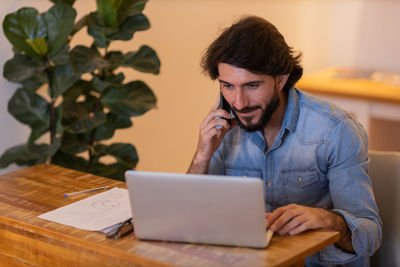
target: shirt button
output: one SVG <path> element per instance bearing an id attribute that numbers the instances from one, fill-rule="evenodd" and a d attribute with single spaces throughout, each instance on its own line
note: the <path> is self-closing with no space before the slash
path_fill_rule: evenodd
<path id="1" fill-rule="evenodd" d="M 298 177 L 298 182 L 301 183 L 302 179 L 301 177 Z"/>
<path id="2" fill-rule="evenodd" d="M 268 188 L 269 187 L 271 186 L 271 182 L 269 180 L 267 183 Z"/>

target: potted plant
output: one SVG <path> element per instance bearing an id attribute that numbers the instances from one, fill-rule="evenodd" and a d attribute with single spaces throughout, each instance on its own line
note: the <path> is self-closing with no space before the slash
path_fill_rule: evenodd
<path id="1" fill-rule="evenodd" d="M 137 151 L 132 144 L 124 143 L 105 144 L 113 136 L 116 130 L 133 126 L 130 118 L 141 115 L 156 106 L 156 97 L 150 88 L 141 80 L 126 81 L 121 68 L 132 68 L 142 72 L 159 74 L 160 62 L 156 52 L 150 46 L 142 45 L 138 50 L 125 53 L 109 49 L 111 43 L 117 40 L 130 41 L 136 32 L 150 29 L 150 24 L 147 18 L 142 12 L 148 0 L 96 0 L 97 10 L 82 17 L 79 21 L 75 21 L 76 12 L 73 6 L 75 0 L 53 0 L 53 7 L 41 14 L 33 7 L 25 7 L 6 16 L 3 22 L 3 29 L 7 38 L 13 46 L 14 56 L 5 63 L 3 75 L 8 80 L 21 85 L 8 102 L 8 111 L 20 122 L 30 127 L 31 131 L 27 142 L 10 148 L 4 152 L 0 159 L 0 167 L 4 168 L 13 163 L 24 166 L 45 163 L 51 163 L 116 179 L 123 179 L 123 175 L 126 170 L 135 168 L 138 161 Z M 93 41 L 90 47 L 80 45 L 70 48 L 70 42 L 77 32 L 86 27 Z M 106 155 L 114 158 L 115 162 L 106 164 L 103 160 Z"/>

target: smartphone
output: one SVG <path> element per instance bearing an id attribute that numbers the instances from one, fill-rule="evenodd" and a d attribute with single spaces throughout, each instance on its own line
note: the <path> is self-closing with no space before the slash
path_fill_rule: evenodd
<path id="1" fill-rule="evenodd" d="M 227 111 L 229 113 L 231 112 L 231 108 L 229 104 L 226 100 L 221 92 L 220 93 L 220 104 L 219 108 L 223 109 Z"/>
<path id="2" fill-rule="evenodd" d="M 226 100 L 221 92 L 220 93 L 220 103 L 219 108 L 226 110 L 228 113 L 232 113 L 231 110 L 231 108 L 229 104 Z M 230 119 L 226 119 L 229 123 L 230 123 Z M 225 119 L 224 117 L 223 119 Z"/>

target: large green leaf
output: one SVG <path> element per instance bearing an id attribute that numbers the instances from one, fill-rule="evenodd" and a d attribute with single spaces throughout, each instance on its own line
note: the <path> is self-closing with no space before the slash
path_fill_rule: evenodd
<path id="1" fill-rule="evenodd" d="M 97 8 L 98 13 L 102 16 L 107 27 L 114 27 L 118 25 L 117 16 L 117 10 L 112 3 L 111 0 L 96 0 Z"/>
<path id="2" fill-rule="evenodd" d="M 65 65 L 56 66 L 50 70 L 50 76 L 52 93 L 50 95 L 56 98 L 62 94 L 77 81 L 79 80 L 81 74 L 77 74 L 68 63 Z"/>
<path id="3" fill-rule="evenodd" d="M 80 31 L 81 29 L 87 25 L 88 21 L 89 15 L 86 15 L 84 16 L 75 23 L 72 29 L 70 34 L 73 35 Z"/>
<path id="4" fill-rule="evenodd" d="M 48 43 L 50 47 L 49 56 L 52 56 L 56 53 L 63 47 L 67 40 L 69 36 L 74 25 L 74 21 L 76 17 L 76 12 L 69 4 L 58 3 L 52 7 L 44 14 L 44 18 L 47 25 L 48 39 Z"/>
<path id="5" fill-rule="evenodd" d="M 134 168 L 136 167 L 138 160 L 138 155 L 136 149 L 132 144 L 124 143 L 115 143 L 109 146 L 108 146 L 105 152 L 105 153 L 114 157 L 117 161 L 119 163 L 133 169 Z"/>
<path id="6" fill-rule="evenodd" d="M 94 155 L 91 160 L 92 166 L 87 170 L 92 173 L 116 179 L 123 180 L 124 174 L 126 170 L 133 169 L 135 168 L 139 159 L 137 154 L 136 149 L 133 145 L 125 143 L 116 143 L 109 146 L 101 144 L 97 144 L 94 148 L 93 153 Z M 116 163 L 106 165 L 100 162 L 100 158 L 107 155 L 111 156 L 116 159 Z"/>
<path id="7" fill-rule="evenodd" d="M 129 17 L 134 16 L 141 13 L 143 10 L 148 0 L 124 0 L 121 5 L 118 9 L 118 19 L 121 24 L 125 19 Z"/>
<path id="8" fill-rule="evenodd" d="M 102 140 L 106 140 L 111 138 L 113 136 L 116 129 L 128 128 L 132 126 L 132 121 L 131 123 L 130 117 L 121 115 L 119 114 L 112 113 L 108 113 L 106 122 L 95 129 L 94 135 L 94 139 L 98 141 Z"/>
<path id="9" fill-rule="evenodd" d="M 61 134 L 63 130 L 61 123 L 61 115 L 62 104 L 55 108 L 55 129 L 54 127 L 55 132 L 53 138 L 53 142 L 51 145 L 47 144 L 35 144 L 35 141 L 45 133 L 50 131 L 50 126 L 46 129 L 36 128 L 32 128 L 31 133 L 28 140 L 28 149 L 33 153 L 42 155 L 48 158 L 54 155 L 61 145 L 61 139 L 62 135 Z"/>
<path id="10" fill-rule="evenodd" d="M 158 74 L 160 70 L 160 61 L 158 57 L 156 52 L 151 48 L 148 46 L 144 45 L 140 47 L 140 49 L 136 52 L 130 52 L 125 55 L 125 57 L 124 66 L 128 66 L 133 68 L 139 71 L 149 73 Z"/>
<path id="11" fill-rule="evenodd" d="M 48 82 L 48 77 L 46 73 L 44 72 L 43 72 L 40 74 L 31 76 L 21 82 L 24 88 L 28 89 L 32 91 L 36 91 L 39 88 L 44 84 Z"/>
<path id="12" fill-rule="evenodd" d="M 94 38 L 95 42 L 99 47 L 103 48 L 109 45 L 109 41 L 110 41 L 107 36 L 114 33 L 118 32 L 119 29 L 115 27 L 107 27 L 104 22 L 101 16 L 96 12 L 91 12 L 89 16 L 87 21 L 88 29 L 88 34 L 92 36 Z"/>
<path id="13" fill-rule="evenodd" d="M 82 104 L 88 113 L 95 112 L 99 111 L 103 109 L 103 106 L 100 100 L 96 96 L 92 95 L 86 95 L 84 101 L 79 103 L 83 103 Z"/>
<path id="14" fill-rule="evenodd" d="M 110 0 L 112 4 L 118 12 L 118 10 L 119 10 L 124 1 L 125 0 Z"/>
<path id="15" fill-rule="evenodd" d="M 34 75 L 39 75 L 45 70 L 46 66 L 41 60 L 34 58 L 29 57 L 29 56 L 18 53 L 16 53 L 13 58 L 7 61 L 4 66 L 3 73 L 4 77 L 8 80 L 14 82 L 21 82 L 29 78 Z"/>
<path id="16" fill-rule="evenodd" d="M 146 16 L 142 14 L 140 14 L 133 16 L 129 17 L 122 22 L 124 23 L 121 24 L 118 32 L 108 34 L 107 36 L 107 40 L 123 40 L 127 41 L 132 39 L 134 35 L 137 31 L 142 31 L 146 30 L 150 28 L 150 24 Z"/>
<path id="17" fill-rule="evenodd" d="M 112 85 L 117 86 L 121 84 L 125 78 L 126 77 L 122 74 L 124 73 L 119 73 L 116 75 L 113 74 L 106 76 L 104 80 L 101 80 L 97 75 L 93 76 L 92 84 L 93 82 L 93 87 L 97 92 L 101 93 L 107 88 Z"/>
<path id="18" fill-rule="evenodd" d="M 51 158 L 59 149 L 61 145 L 61 136 L 57 136 L 56 134 L 56 136 L 53 143 L 50 145 L 48 145 L 48 148 L 46 152 L 47 156 Z"/>
<path id="19" fill-rule="evenodd" d="M 37 38 L 33 40 L 29 39 L 25 40 L 38 55 L 43 56 L 47 54 L 48 52 L 48 47 L 45 39 L 43 38 Z"/>
<path id="20" fill-rule="evenodd" d="M 44 156 L 47 160 L 47 158 L 51 158 L 57 151 L 59 148 L 61 144 L 61 139 L 59 136 L 57 139 L 56 137 L 51 145 L 47 144 L 36 144 L 32 142 L 28 143 L 28 148 L 32 153 Z"/>
<path id="21" fill-rule="evenodd" d="M 8 109 L 11 114 L 19 121 L 30 126 L 33 129 L 37 131 L 45 131 L 49 126 L 49 105 L 47 101 L 36 93 L 24 88 L 19 88 L 14 94 L 10 100 L 8 104 Z"/>
<path id="22" fill-rule="evenodd" d="M 106 177 L 122 181 L 124 181 L 124 173 L 131 168 L 128 167 L 122 164 L 116 163 L 107 165 L 102 163 L 93 163 L 95 164 L 91 164 L 90 169 L 89 167 L 86 171 L 95 175 L 100 175 L 98 176 Z"/>
<path id="23" fill-rule="evenodd" d="M 22 145 L 18 145 L 6 150 L 0 158 L 0 168 L 5 168 L 10 165 L 10 164 L 15 163 L 21 166 L 28 166 L 37 164 L 44 163 L 46 159 L 45 155 L 36 154 L 30 151 L 27 144 L 20 144 Z"/>
<path id="24" fill-rule="evenodd" d="M 28 139 L 28 143 L 32 143 L 34 142 L 44 134 L 50 130 L 48 129 L 40 128 L 42 129 L 32 129 L 30 135 Z"/>
<path id="25" fill-rule="evenodd" d="M 70 54 L 70 61 L 75 71 L 80 73 L 93 72 L 94 70 L 103 68 L 108 66 L 110 64 L 101 57 L 100 53 L 95 49 L 79 45 L 73 48 Z"/>
<path id="26" fill-rule="evenodd" d="M 27 54 L 33 57 L 40 57 L 28 43 L 27 40 L 34 40 L 38 38 L 47 38 L 47 29 L 46 24 L 44 20 L 37 10 L 33 8 L 20 8 L 17 12 L 13 13 L 7 15 L 3 22 L 3 30 L 6 36 L 16 49 L 23 51 Z"/>
<path id="27" fill-rule="evenodd" d="M 73 155 L 83 152 L 89 149 L 88 143 L 89 141 L 86 136 L 85 134 L 73 134 L 66 132 L 64 132 L 62 139 L 61 148 L 60 148 L 62 152 Z"/>
<path id="28" fill-rule="evenodd" d="M 65 121 L 63 124 L 65 130 L 71 133 L 83 133 L 88 132 L 95 128 L 104 123 L 106 119 L 106 115 L 102 112 L 97 112 L 90 116 L 76 118 L 73 120 L 63 120 Z"/>
<path id="29" fill-rule="evenodd" d="M 152 91 L 144 82 L 140 81 L 134 81 L 120 87 L 116 87 L 112 86 L 107 89 L 102 96 L 103 104 L 107 107 L 113 112 L 126 116 L 138 116 L 143 114 L 149 110 L 155 107 L 156 103 L 156 97 Z"/>
<path id="30" fill-rule="evenodd" d="M 117 27 L 108 27 L 104 22 L 101 16 L 97 13 L 91 13 L 88 20 L 88 32 L 95 40 L 96 44 L 100 47 L 104 47 L 108 46 L 111 40 L 131 40 L 135 32 L 140 31 L 146 30 L 150 28 L 150 24 L 146 16 L 142 14 L 138 14 L 127 18 Z"/>
<path id="31" fill-rule="evenodd" d="M 121 66 L 124 62 L 124 55 L 119 51 L 111 51 L 109 52 L 108 52 L 105 58 L 109 63 L 110 65 L 107 69 L 111 72 Z"/>
<path id="32" fill-rule="evenodd" d="M 56 136 L 60 138 L 60 140 L 62 136 L 61 136 L 64 131 L 62 124 L 62 119 L 63 103 L 62 103 L 56 107 L 55 110 L 56 114 L 55 123 L 55 130 Z"/>
<path id="33" fill-rule="evenodd" d="M 88 164 L 87 160 L 81 157 L 74 156 L 63 152 L 59 150 L 55 154 L 52 158 L 51 163 L 62 166 L 68 168 L 74 169 L 76 170 L 87 171 L 86 167 L 87 167 Z"/>
<path id="34" fill-rule="evenodd" d="M 64 65 L 68 63 L 69 61 L 69 48 L 70 48 L 68 44 L 64 44 L 64 46 L 60 49 L 53 55 L 48 58 L 53 64 L 54 65 Z"/>
<path id="35" fill-rule="evenodd" d="M 64 101 L 63 106 L 63 117 L 62 122 L 65 130 L 71 133 L 83 133 L 88 132 L 92 130 L 102 124 L 106 121 L 106 115 L 101 111 L 93 113 L 89 113 L 87 110 L 87 103 L 77 103 L 68 101 Z"/>
<path id="36" fill-rule="evenodd" d="M 52 2 L 56 4 L 63 3 L 67 4 L 71 6 L 74 4 L 75 0 L 51 0 Z"/>
<path id="37" fill-rule="evenodd" d="M 91 150 L 91 161 L 92 163 L 96 163 L 100 161 L 101 157 L 108 155 L 105 152 L 108 146 L 100 143 L 95 143 Z"/>
<path id="38" fill-rule="evenodd" d="M 111 84 L 118 85 L 122 84 L 123 80 L 124 82 L 125 76 L 121 71 L 120 73 L 116 74 L 117 75 L 113 74 L 109 75 L 105 77 L 104 81 L 109 82 Z"/>
<path id="39" fill-rule="evenodd" d="M 69 88 L 63 95 L 63 96 L 64 101 L 73 101 L 77 100 L 80 95 L 83 94 L 88 94 L 92 88 L 92 83 L 84 80 L 79 80 Z"/>
<path id="40" fill-rule="evenodd" d="M 93 87 L 97 92 L 102 93 L 106 88 L 110 86 L 110 83 L 102 80 L 97 76 L 93 76 L 93 81 L 92 79 Z"/>
<path id="41" fill-rule="evenodd" d="M 103 48 L 107 47 L 109 45 L 109 41 L 107 41 L 106 34 L 100 28 L 92 26 L 93 25 L 88 24 L 88 31 L 87 29 L 88 34 L 92 36 L 94 38 L 95 42 L 98 47 Z"/>

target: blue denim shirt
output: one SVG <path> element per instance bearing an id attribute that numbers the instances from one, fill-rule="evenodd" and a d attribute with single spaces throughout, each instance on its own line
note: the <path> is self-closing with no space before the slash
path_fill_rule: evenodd
<path id="1" fill-rule="evenodd" d="M 295 88 L 291 88 L 288 93 L 288 102 L 281 128 L 273 143 L 268 150 L 262 132 L 247 132 L 237 127 L 228 132 L 219 148 L 214 154 L 209 166 L 209 174 L 215 174 L 237 176 L 257 177 L 264 180 L 266 212 L 270 212 L 279 207 L 294 203 L 309 206 L 326 208 L 343 216 L 351 232 L 353 247 L 356 253 L 352 254 L 332 245 L 311 256 L 306 259 L 307 266 L 329 266 L 329 264 L 352 266 L 367 266 L 369 261 L 368 256 L 372 255 L 380 245 L 382 236 L 381 223 L 374 197 L 371 182 L 368 175 L 368 138 L 364 128 L 346 112 L 331 104 L 320 100 Z"/>

